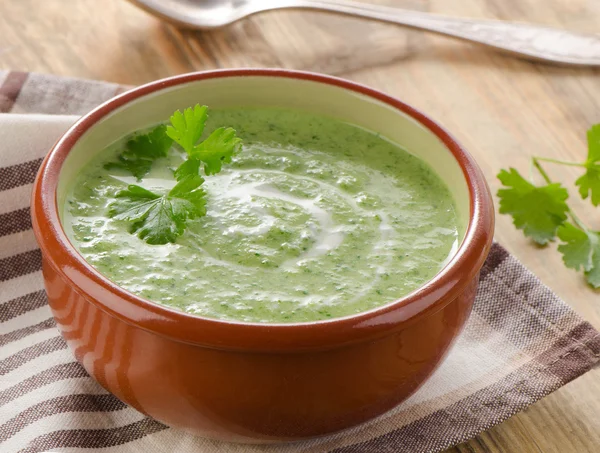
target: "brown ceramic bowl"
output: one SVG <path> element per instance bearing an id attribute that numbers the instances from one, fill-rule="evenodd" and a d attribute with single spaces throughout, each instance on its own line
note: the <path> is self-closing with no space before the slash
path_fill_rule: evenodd
<path id="1" fill-rule="evenodd" d="M 51 309 L 62 333 L 77 359 L 102 386 L 136 409 L 164 423 L 209 437 L 237 441 L 263 442 L 289 440 L 322 435 L 353 426 L 389 410 L 414 392 L 437 368 L 465 324 L 474 301 L 480 269 L 488 253 L 493 235 L 493 207 L 487 184 L 472 157 L 436 122 L 402 102 L 375 90 L 340 79 L 316 74 L 283 70 L 245 69 L 188 74 L 154 82 L 116 97 L 83 117 L 60 139 L 43 162 L 35 184 L 32 203 L 33 227 L 43 254 L 43 272 Z M 259 324 L 228 322 L 190 315 L 147 301 L 115 285 L 90 266 L 70 243 L 60 222 L 66 186 L 93 154 L 128 133 L 166 119 L 174 111 L 198 102 L 214 108 L 239 105 L 286 106 L 334 116 L 379 132 L 429 163 L 451 188 L 463 226 L 461 245 L 444 269 L 428 283 L 407 296 L 376 309 L 348 317 L 302 324 Z"/>

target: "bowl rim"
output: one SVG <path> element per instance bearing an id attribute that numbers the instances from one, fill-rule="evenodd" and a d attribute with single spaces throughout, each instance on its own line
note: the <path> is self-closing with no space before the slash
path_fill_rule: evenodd
<path id="1" fill-rule="evenodd" d="M 372 88 L 337 77 L 310 72 L 281 69 L 240 68 L 194 72 L 151 82 L 125 92 L 107 101 L 82 117 L 57 141 L 41 164 L 34 184 L 31 203 L 32 223 L 35 235 L 42 251 L 44 266 L 51 265 L 75 291 L 102 310 L 129 324 L 176 341 L 222 349 L 271 352 L 287 352 L 334 348 L 362 341 L 367 341 L 397 331 L 442 308 L 460 295 L 476 277 L 491 247 L 494 225 L 494 212 L 492 198 L 483 174 L 471 155 L 439 124 L 423 113 L 398 99 Z M 406 296 L 371 310 L 344 317 L 304 323 L 250 323 L 207 318 L 187 313 L 144 299 L 120 287 L 94 269 L 79 253 L 68 239 L 60 221 L 57 190 L 61 168 L 69 152 L 81 137 L 101 119 L 115 110 L 146 95 L 182 84 L 212 79 L 244 76 L 285 78 L 336 86 L 380 101 L 411 117 L 438 137 L 457 161 L 468 185 L 470 214 L 463 241 L 445 267 L 429 281 Z M 103 296 L 101 301 L 90 293 Z"/>

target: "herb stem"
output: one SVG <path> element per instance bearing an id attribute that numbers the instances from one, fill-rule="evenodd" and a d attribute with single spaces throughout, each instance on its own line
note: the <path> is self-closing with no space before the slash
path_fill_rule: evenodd
<path id="1" fill-rule="evenodd" d="M 546 172 L 541 165 L 539 161 L 544 159 L 542 159 L 537 157 L 532 157 L 532 162 L 535 168 L 536 168 L 547 184 L 552 184 L 552 182 L 550 178 Z"/>
<path id="2" fill-rule="evenodd" d="M 569 166 L 581 167 L 585 167 L 585 164 L 581 163 L 564 161 L 550 158 L 540 157 L 534 157 L 533 160 L 536 161 L 542 161 L 552 163 Z"/>
<path id="3" fill-rule="evenodd" d="M 529 166 L 529 180 L 531 184 L 535 185 L 534 172 L 534 158 L 531 159 Z"/>
<path id="4" fill-rule="evenodd" d="M 591 233 L 588 227 L 583 223 L 573 211 L 569 208 L 568 213 L 574 223 L 581 229 L 587 233 Z"/>
<path id="5" fill-rule="evenodd" d="M 539 161 L 548 161 L 548 159 L 536 157 L 533 157 L 532 160 L 533 166 L 536 168 L 547 184 L 552 184 L 552 181 L 549 176 L 546 172 L 541 165 Z M 569 206 L 567 209 L 568 216 L 569 215 L 574 223 L 581 229 L 586 232 L 590 231 L 588 227 L 583 223 Z"/>

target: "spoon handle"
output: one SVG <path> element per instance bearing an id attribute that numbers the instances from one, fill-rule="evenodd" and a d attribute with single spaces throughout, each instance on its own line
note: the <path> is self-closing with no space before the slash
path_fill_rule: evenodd
<path id="1" fill-rule="evenodd" d="M 278 0 L 278 7 L 315 9 L 363 17 L 429 31 L 485 45 L 530 59 L 548 61 L 565 65 L 600 66 L 600 35 L 581 34 L 559 29 L 526 24 L 498 21 L 448 17 L 434 14 L 344 0 Z"/>

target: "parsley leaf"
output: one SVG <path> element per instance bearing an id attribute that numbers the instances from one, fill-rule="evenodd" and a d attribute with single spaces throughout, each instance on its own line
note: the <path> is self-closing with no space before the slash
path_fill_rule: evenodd
<path id="1" fill-rule="evenodd" d="M 166 125 L 159 125 L 147 134 L 139 135 L 135 136 L 127 142 L 127 149 L 126 153 L 135 156 L 142 156 L 148 158 L 155 158 L 165 157 L 172 144 L 172 140 L 166 134 Z"/>
<path id="2" fill-rule="evenodd" d="M 595 251 L 592 257 L 593 265 L 591 269 L 585 273 L 587 281 L 592 287 L 597 289 L 600 288 L 600 247 L 597 245 L 594 250 Z"/>
<path id="3" fill-rule="evenodd" d="M 109 206 L 109 216 L 113 218 L 132 222 L 131 231 L 150 244 L 165 244 L 169 242 L 173 242 L 183 233 L 188 219 L 200 217 L 206 214 L 206 192 L 200 187 L 205 180 L 199 175 L 183 177 L 167 194 L 161 196 L 139 186 L 131 185 L 125 190 L 121 191 L 116 195 L 117 199 Z"/>
<path id="4" fill-rule="evenodd" d="M 197 174 L 201 163 L 202 163 L 206 175 L 216 174 L 221 171 L 222 164 L 231 162 L 232 155 L 239 150 L 241 139 L 237 137 L 235 129 L 222 127 L 213 131 L 205 140 L 198 144 L 197 143 L 202 135 L 208 115 L 206 106 L 197 105 L 193 108 L 188 108 L 183 111 L 176 111 L 170 119 L 171 125 L 166 127 L 166 133 L 185 150 L 188 155 L 189 159 L 180 166 L 175 172 L 176 179 L 191 174 Z"/>
<path id="5" fill-rule="evenodd" d="M 197 159 L 188 158 L 174 171 L 174 175 L 177 181 L 179 181 L 185 177 L 199 175 L 200 168 L 201 162 Z"/>
<path id="6" fill-rule="evenodd" d="M 576 184 L 579 188 L 580 195 L 585 199 L 591 194 L 591 201 L 594 206 L 600 205 L 600 124 L 596 124 L 589 129 L 587 133 L 588 143 L 588 156 L 585 163 L 586 173 L 576 180 Z"/>
<path id="7" fill-rule="evenodd" d="M 178 110 L 170 118 L 171 125 L 166 127 L 166 134 L 182 147 L 190 156 L 196 144 L 202 135 L 208 115 L 207 112 L 208 107 L 197 104 L 195 107 L 191 107 L 186 109 L 182 112 Z"/>
<path id="8" fill-rule="evenodd" d="M 581 268 L 584 270 L 588 283 L 595 288 L 600 288 L 600 235 L 597 233 L 587 232 L 567 222 L 557 230 L 557 234 L 563 243 L 559 245 L 558 250 L 562 253 L 564 262 L 567 267 L 577 270 Z"/>
<path id="9" fill-rule="evenodd" d="M 590 270 L 593 265 L 592 259 L 593 253 L 593 244 L 590 235 L 572 224 L 567 222 L 559 228 L 557 232 L 558 236 L 563 243 L 558 246 L 558 250 L 563 254 L 563 260 L 566 266 L 573 269 L 578 270 L 582 267 L 586 271 Z"/>
<path id="10" fill-rule="evenodd" d="M 232 128 L 225 128 L 221 127 L 213 131 L 208 138 L 194 148 L 190 155 L 191 158 L 200 160 L 204 165 L 204 170 L 206 175 L 216 174 L 221 171 L 222 164 L 231 162 L 231 158 L 239 149 L 242 140 L 236 136 L 236 131 Z"/>
<path id="11" fill-rule="evenodd" d="M 539 187 L 533 185 L 523 178 L 515 169 L 511 167 L 510 171 L 502 170 L 498 175 L 499 179 L 506 188 L 498 190 L 498 195 L 500 199 L 500 213 L 510 214 L 513 218 L 513 222 L 516 228 L 524 230 L 525 235 L 530 237 L 536 242 L 543 245 L 554 239 L 558 227 L 564 223 L 567 218 L 568 207 L 565 201 L 568 197 L 568 191 L 559 184 L 554 183 Z"/>
<path id="12" fill-rule="evenodd" d="M 138 135 L 130 139 L 125 145 L 126 149 L 117 158 L 119 162 L 111 162 L 104 165 L 107 170 L 116 169 L 126 170 L 135 176 L 139 181 L 150 171 L 153 161 L 162 157 L 166 157 L 172 141 L 166 134 L 166 125 L 161 125 L 156 127 L 147 134 Z"/>
<path id="13" fill-rule="evenodd" d="M 105 164 L 104 167 L 105 169 L 110 170 L 119 169 L 127 171 L 133 175 L 139 181 L 148 173 L 150 172 L 152 164 L 152 160 L 140 158 L 141 159 L 128 159 L 122 156 L 124 153 L 118 156 L 118 162 L 110 162 Z"/>

